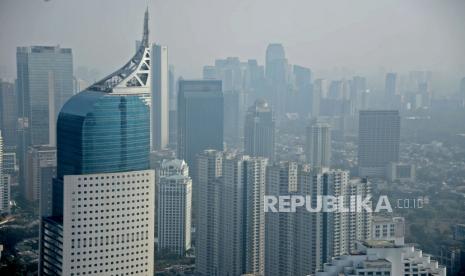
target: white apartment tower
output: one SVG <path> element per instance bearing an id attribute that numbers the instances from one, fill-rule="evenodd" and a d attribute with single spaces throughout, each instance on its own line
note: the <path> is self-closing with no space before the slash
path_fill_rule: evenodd
<path id="1" fill-rule="evenodd" d="M 161 177 L 159 185 L 157 205 L 158 235 L 158 252 L 166 250 L 177 255 L 181 256 L 185 255 L 186 251 L 190 249 L 191 245 L 191 215 L 192 193 L 192 181 L 189 176 L 177 175 Z"/>
<path id="2" fill-rule="evenodd" d="M 306 150 L 307 162 L 311 164 L 315 168 L 329 168 L 331 160 L 331 137 L 330 128 L 329 124 L 316 122 L 314 122 L 307 128 L 306 139 Z"/>

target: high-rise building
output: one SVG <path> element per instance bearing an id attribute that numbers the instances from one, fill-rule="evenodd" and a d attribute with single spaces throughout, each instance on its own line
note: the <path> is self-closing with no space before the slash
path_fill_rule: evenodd
<path id="1" fill-rule="evenodd" d="M 0 129 L 0 214 L 7 213 L 9 212 L 10 190 L 10 184 L 9 175 L 5 174 L 4 175 L 3 158 L 3 143 L 2 132 Z"/>
<path id="2" fill-rule="evenodd" d="M 260 200 L 265 193 L 265 181 L 266 159 L 238 155 L 230 153 L 226 153 L 223 157 L 222 177 L 220 181 L 220 192 L 219 199 L 221 203 L 219 215 L 219 275 L 241 275 L 247 273 L 255 275 L 263 275 L 264 272 L 265 228 L 263 205 L 263 200 Z"/>
<path id="3" fill-rule="evenodd" d="M 249 108 L 245 119 L 244 138 L 244 150 L 247 155 L 258 157 L 264 157 L 274 161 L 275 155 L 275 123 L 272 110 L 267 101 L 259 99 Z"/>
<path id="4" fill-rule="evenodd" d="M 166 251 L 183 257 L 191 247 L 191 214 L 192 192 L 192 182 L 190 177 L 179 174 L 160 177 L 157 200 L 158 251 L 162 252 Z"/>
<path id="5" fill-rule="evenodd" d="M 267 46 L 266 53 L 265 76 L 267 80 L 268 86 L 269 95 L 265 98 L 270 101 L 272 106 L 275 111 L 277 117 L 280 118 L 285 114 L 286 110 L 288 91 L 289 93 L 289 73 L 290 69 L 285 54 L 283 46 L 279 44 L 274 43 Z"/>
<path id="6" fill-rule="evenodd" d="M 355 246 L 356 240 L 364 240 L 370 238 L 371 224 L 371 213 L 362 209 L 359 213 L 358 211 L 342 212 L 338 211 L 334 212 L 322 212 L 322 234 L 321 238 L 322 244 L 321 264 L 328 262 L 334 257 L 350 253 Z M 352 196 L 359 196 L 363 199 L 371 194 L 371 186 L 367 179 L 349 179 L 349 172 L 341 170 L 330 170 L 322 174 L 321 181 L 321 187 L 322 195 L 327 196 L 341 197 L 344 198 L 344 202 L 336 201 L 334 205 L 335 209 L 342 208 L 348 208 L 348 204 Z"/>
<path id="7" fill-rule="evenodd" d="M 366 82 L 366 78 L 361 76 L 354 76 L 351 82 L 350 100 L 353 104 L 355 109 L 358 110 L 362 110 L 367 108 L 368 100 L 367 86 Z"/>
<path id="8" fill-rule="evenodd" d="M 386 74 L 385 85 L 385 93 L 386 97 L 390 98 L 398 94 L 397 87 L 397 74 L 395 73 L 388 73 Z"/>
<path id="9" fill-rule="evenodd" d="M 358 155 L 359 176 L 384 177 L 386 169 L 390 162 L 399 162 L 400 132 L 400 118 L 398 110 L 367 110 L 359 112 Z"/>
<path id="10" fill-rule="evenodd" d="M 263 275 L 265 271 L 265 224 L 264 201 L 263 201 L 266 191 L 266 167 L 269 161 L 265 158 L 257 157 L 247 161 L 246 175 L 247 183 L 245 189 L 246 197 L 245 209 L 246 207 L 245 218 L 246 233 L 245 236 L 245 261 L 246 259 L 245 268 L 246 272 L 255 275 Z"/>
<path id="11" fill-rule="evenodd" d="M 4 145 L 5 149 L 17 147 L 17 127 L 18 121 L 17 106 L 17 102 L 14 85 L 15 84 L 0 80 L 0 129 L 2 132 Z"/>
<path id="12" fill-rule="evenodd" d="M 295 275 L 302 276 L 309 275 L 322 268 L 324 263 L 330 261 L 332 257 L 347 254 L 355 248 L 356 241 L 370 238 L 371 228 L 371 214 L 363 209 L 359 213 L 357 209 L 340 212 L 338 208 L 358 207 L 357 202 L 350 202 L 351 198 L 359 196 L 363 199 L 371 194 L 370 183 L 365 179 L 349 179 L 349 172 L 338 170 L 313 170 L 309 164 L 301 165 L 291 162 L 281 162 L 269 166 L 267 170 L 267 183 L 266 194 L 270 196 L 299 196 L 311 198 L 311 208 L 318 208 L 317 197 L 322 196 L 330 196 L 343 198 L 343 202 L 335 202 L 335 211 L 310 212 L 303 207 L 297 208 L 295 212 L 266 212 L 265 241 L 265 275 Z M 319 204 L 324 208 L 329 206 Z"/>
<path id="13" fill-rule="evenodd" d="M 178 129 L 177 138 L 178 158 L 185 160 L 193 172 L 194 187 L 196 179 L 196 155 L 201 153 L 207 149 L 223 150 L 223 102 L 222 85 L 221 81 L 213 80 L 179 80 L 178 108 Z"/>
<path id="14" fill-rule="evenodd" d="M 288 104 L 287 108 L 287 112 L 297 112 L 301 118 L 306 118 L 313 112 L 312 109 L 314 106 L 313 100 L 314 102 L 312 87 L 311 83 L 312 73 L 310 69 L 302 66 L 297 65 L 293 65 L 292 68 L 293 85 L 294 91 L 292 98 Z"/>
<path id="15" fill-rule="evenodd" d="M 176 144 L 177 120 L 177 89 L 175 77 L 175 68 L 173 65 L 169 65 L 168 74 L 168 78 L 169 100 L 169 143 L 173 149 Z"/>
<path id="16" fill-rule="evenodd" d="M 28 161 L 26 199 L 33 202 L 40 200 L 39 206 L 40 214 L 43 216 L 50 214 L 52 209 L 52 181 L 54 177 L 56 177 L 57 162 L 56 155 L 56 148 L 48 146 L 30 146 L 28 153 Z"/>
<path id="17" fill-rule="evenodd" d="M 148 11 L 145 15 L 143 38 L 139 48 L 129 63 L 117 71 L 71 98 L 62 108 L 57 121 L 57 175 L 53 183 L 52 213 L 41 220 L 39 249 L 40 253 L 39 275 L 126 275 L 154 275 L 154 171 L 149 169 L 150 137 L 150 109 L 140 96 L 140 89 L 151 89 L 147 69 L 142 67 L 149 51 L 148 34 Z"/>
<path id="18" fill-rule="evenodd" d="M 246 182 L 244 177 L 246 157 L 228 153 L 223 156 L 222 166 L 222 177 L 219 198 L 221 205 L 219 223 L 219 275 L 240 275 L 245 273 L 245 261 L 244 257 L 245 251 L 245 221 L 244 212 L 246 211 L 244 206 L 245 200 L 244 190 Z"/>
<path id="19" fill-rule="evenodd" d="M 152 95 L 151 99 L 152 111 L 152 150 L 160 150 L 164 149 L 168 146 L 169 142 L 169 91 L 168 50 L 166 46 L 153 44 L 151 56 L 152 58 Z"/>
<path id="20" fill-rule="evenodd" d="M 267 158 L 243 156 L 233 153 L 227 153 L 211 150 L 207 150 L 198 157 L 198 178 L 199 200 L 198 223 L 196 229 L 196 270 L 201 275 L 241 275 L 245 274 L 264 275 L 265 257 L 265 218 L 263 198 L 265 194 L 265 185 Z"/>
<path id="21" fill-rule="evenodd" d="M 265 240 L 265 265 L 265 271 L 266 275 L 281 275 L 286 276 L 296 275 L 297 264 L 293 261 L 297 261 L 296 257 L 297 249 L 295 237 L 296 238 L 298 214 L 282 212 L 272 213 L 266 213 Z M 288 196 L 293 194 L 297 194 L 298 176 L 298 167 L 296 163 L 288 162 L 268 166 L 266 183 L 267 181 L 266 194 L 269 196 Z"/>
<path id="22" fill-rule="evenodd" d="M 398 89 L 397 74 L 395 73 L 388 73 L 386 74 L 385 85 L 385 94 L 383 99 L 383 105 L 385 108 L 398 109 L 400 108 L 401 104 L 401 98 L 400 93 Z"/>
<path id="23" fill-rule="evenodd" d="M 56 127 L 55 123 L 59 112 L 64 103 L 73 95 L 73 72 L 72 51 L 68 48 L 61 48 L 57 46 L 33 46 L 29 47 L 17 47 L 17 82 L 19 105 L 19 116 L 26 119 L 29 123 L 30 133 L 30 144 L 35 145 L 44 145 L 46 144 L 55 145 Z"/>
<path id="24" fill-rule="evenodd" d="M 19 122 L 18 129 L 18 156 L 20 171 L 20 183 L 24 191 L 26 182 L 27 158 L 28 147 L 31 145 L 49 145 L 54 146 L 56 143 L 56 122 L 58 114 L 63 105 L 73 94 L 73 72 L 72 51 L 68 48 L 61 48 L 57 46 L 32 46 L 30 47 L 18 47 L 16 55 L 17 63 L 17 98 Z"/>
<path id="25" fill-rule="evenodd" d="M 220 276 L 218 269 L 219 263 L 218 245 L 219 225 L 218 221 L 219 217 L 219 178 L 222 174 L 222 152 L 214 150 L 206 150 L 198 154 L 197 175 L 198 179 L 194 186 L 194 198 L 196 206 L 195 218 L 196 220 L 196 271 L 199 275 Z"/>
<path id="26" fill-rule="evenodd" d="M 331 164 L 331 132 L 330 125 L 325 123 L 321 123 L 314 121 L 311 125 L 307 127 L 306 142 L 306 150 L 307 162 L 311 164 L 314 168 L 329 168 Z"/>

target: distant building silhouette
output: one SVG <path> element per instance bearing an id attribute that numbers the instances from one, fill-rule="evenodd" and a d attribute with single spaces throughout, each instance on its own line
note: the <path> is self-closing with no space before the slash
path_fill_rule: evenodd
<path id="1" fill-rule="evenodd" d="M 258 157 L 265 157 L 272 161 L 275 157 L 275 123 L 272 110 L 268 103 L 264 100 L 261 99 L 256 101 L 248 110 L 245 120 L 244 139 L 244 152 L 248 155 Z"/>
<path id="2" fill-rule="evenodd" d="M 306 140 L 306 150 L 307 162 L 311 164 L 313 167 L 322 169 L 323 168 L 329 168 L 331 164 L 331 129 L 329 124 L 313 121 L 311 125 L 307 127 Z"/>
<path id="3" fill-rule="evenodd" d="M 400 119 L 399 112 L 395 110 L 365 110 L 359 112 L 359 126 L 358 149 L 359 176 L 384 177 L 386 169 L 390 162 L 399 162 L 400 132 Z"/>

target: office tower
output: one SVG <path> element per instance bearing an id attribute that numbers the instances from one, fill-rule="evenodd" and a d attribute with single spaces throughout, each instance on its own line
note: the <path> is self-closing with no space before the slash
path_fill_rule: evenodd
<path id="1" fill-rule="evenodd" d="M 161 176 L 159 186 L 157 204 L 158 248 L 158 252 L 169 252 L 180 256 L 184 256 L 191 246 L 191 214 L 192 192 L 192 182 L 190 177 L 179 174 L 175 174 L 170 176 Z"/>
<path id="2" fill-rule="evenodd" d="M 314 81 L 313 88 L 313 93 L 312 101 L 313 99 L 312 105 L 313 103 L 312 110 L 312 118 L 315 118 L 319 116 L 321 112 L 321 105 L 323 100 L 327 98 L 329 93 L 328 88 L 328 84 L 327 80 L 323 79 L 317 79 Z"/>
<path id="3" fill-rule="evenodd" d="M 367 91 L 366 78 L 364 77 L 358 76 L 354 76 L 351 82 L 350 100 L 353 104 L 355 109 L 358 110 L 362 110 L 367 108 L 367 100 L 368 102 L 367 95 Z"/>
<path id="4" fill-rule="evenodd" d="M 9 175 L 8 175 L 4 173 L 3 158 L 3 141 L 2 132 L 0 129 L 0 214 L 7 213 L 9 212 L 10 190 L 10 186 Z"/>
<path id="5" fill-rule="evenodd" d="M 39 275 L 126 275 L 154 275 L 154 172 L 149 169 L 150 135 L 150 109 L 140 96 L 140 90 L 150 90 L 150 85 L 147 70 L 142 68 L 149 51 L 148 36 L 148 11 L 144 19 L 144 29 L 142 42 L 136 53 L 128 63 L 119 70 L 74 96 L 64 105 L 59 115 L 57 125 L 57 175 L 53 183 L 52 215 L 42 218 L 40 230 L 40 250 Z"/>
<path id="6" fill-rule="evenodd" d="M 193 175 L 194 187 L 196 180 L 196 155 L 201 153 L 207 149 L 223 150 L 223 98 L 221 81 L 213 80 L 179 80 L 178 108 L 178 131 L 177 136 L 178 142 L 177 146 L 178 150 L 178 158 L 185 160 L 194 173 Z"/>
<path id="7" fill-rule="evenodd" d="M 7 149 L 9 148 L 13 148 L 17 146 L 17 127 L 18 121 L 17 106 L 17 102 L 14 85 L 15 84 L 0 80 L 0 130 L 2 131 L 4 147 Z"/>
<path id="8" fill-rule="evenodd" d="M 322 217 L 322 257 L 321 263 L 325 263 L 330 261 L 332 257 L 348 254 L 353 249 L 357 240 L 363 240 L 369 237 L 371 229 L 371 214 L 363 209 L 361 211 L 349 212 L 323 212 Z M 361 196 L 362 199 L 371 194 L 371 190 L 370 183 L 365 179 L 357 179 L 349 180 L 349 171 L 336 170 L 332 170 L 323 173 L 321 179 L 322 191 L 322 195 L 340 197 L 344 198 L 344 202 L 336 201 L 334 205 L 336 208 L 349 207 L 348 203 L 357 205 L 351 202 L 351 196 Z"/>
<path id="9" fill-rule="evenodd" d="M 269 44 L 266 50 L 266 71 L 265 73 L 267 78 L 276 80 L 285 81 L 286 79 L 287 61 L 285 55 L 284 49 L 282 45 L 277 43 Z"/>
<path id="10" fill-rule="evenodd" d="M 218 241 L 219 227 L 218 223 L 219 215 L 219 202 L 218 198 L 219 188 L 219 178 L 222 174 L 222 153 L 215 150 L 206 150 L 198 154 L 197 175 L 198 179 L 194 186 L 194 198 L 197 210 L 195 214 L 196 224 L 196 272 L 200 275 L 207 275 L 211 276 L 220 275 L 218 271 Z"/>
<path id="11" fill-rule="evenodd" d="M 224 97 L 224 124 L 229 127 L 224 128 L 224 139 L 227 145 L 231 145 L 234 147 L 239 146 L 240 139 L 243 135 L 243 126 L 245 109 L 242 107 L 247 106 L 250 97 L 256 97 L 257 91 L 252 90 L 256 87 L 256 77 L 252 71 L 253 69 L 248 62 L 242 62 L 236 57 L 229 57 L 225 59 L 217 59 L 214 66 L 204 66 L 203 74 L 203 78 L 212 80 L 214 79 L 222 81 L 222 86 Z"/>
<path id="12" fill-rule="evenodd" d="M 311 164 L 313 167 L 322 169 L 323 168 L 329 168 L 331 164 L 331 129 L 329 124 L 314 121 L 311 125 L 307 127 L 306 142 L 306 148 L 307 162 Z"/>
<path id="13" fill-rule="evenodd" d="M 360 176 L 384 177 L 386 168 L 390 162 L 395 162 L 399 161 L 400 127 L 400 119 L 399 112 L 395 110 L 368 110 L 359 112 L 358 163 Z"/>
<path id="14" fill-rule="evenodd" d="M 223 94 L 224 98 L 224 125 L 228 127 L 224 127 L 224 139 L 227 145 L 238 146 L 240 142 L 240 138 L 243 134 L 243 124 L 244 122 L 243 117 L 244 95 L 241 91 L 233 90 L 225 91 Z"/>
<path id="15" fill-rule="evenodd" d="M 268 83 L 269 95 L 267 95 L 266 99 L 269 99 L 278 118 L 284 117 L 288 94 L 289 72 L 289 66 L 285 54 L 283 46 L 280 44 L 269 44 L 266 51 L 265 77 L 266 77 Z"/>
<path id="16" fill-rule="evenodd" d="M 50 145 L 54 146 L 56 143 L 56 121 L 58 113 L 63 105 L 73 94 L 73 72 L 72 51 L 68 48 L 61 48 L 57 46 L 33 46 L 29 47 L 18 47 L 16 55 L 17 63 L 17 91 L 19 124 L 18 127 L 18 156 L 20 171 L 20 184 L 25 190 L 26 179 L 27 153 L 29 145 Z"/>
<path id="17" fill-rule="evenodd" d="M 397 74 L 395 73 L 388 73 L 386 74 L 385 85 L 385 94 L 387 98 L 388 99 L 389 99 L 398 94 L 397 87 Z"/>
<path id="18" fill-rule="evenodd" d="M 294 85 L 296 93 L 294 100 L 289 103 L 291 105 L 286 109 L 290 112 L 298 112 L 300 117 L 305 118 L 313 112 L 314 102 L 313 104 L 314 99 L 313 97 L 311 81 L 312 73 L 310 69 L 299 65 L 293 65 L 293 77 Z"/>
<path id="19" fill-rule="evenodd" d="M 63 105 L 73 94 L 73 72 L 72 51 L 68 48 L 61 48 L 57 46 L 33 46 L 29 47 L 17 47 L 17 76 L 19 104 L 19 116 L 28 120 L 30 131 L 30 144 L 35 145 L 49 144 L 53 146 L 55 143 L 55 123 L 59 111 Z"/>
<path id="20" fill-rule="evenodd" d="M 30 146 L 28 153 L 27 187 L 26 199 L 32 202 L 40 200 L 39 209 L 41 216 L 45 216 L 51 213 L 52 205 L 52 181 L 54 177 L 56 177 L 57 162 L 56 155 L 56 148 L 48 146 Z"/>
<path id="21" fill-rule="evenodd" d="M 153 108 L 152 111 L 152 150 L 160 150 L 164 149 L 168 146 L 169 140 L 169 80 L 168 57 L 168 50 L 166 46 L 154 44 L 152 48 L 152 91 L 151 104 Z"/>
<path id="22" fill-rule="evenodd" d="M 249 108 L 245 119 L 244 134 L 244 150 L 246 154 L 258 157 L 267 157 L 270 161 L 275 159 L 275 123 L 272 110 L 267 101 L 259 99 Z"/>
<path id="23" fill-rule="evenodd" d="M 176 143 L 177 121 L 177 89 L 176 85 L 177 83 L 175 77 L 175 68 L 173 65 L 169 65 L 168 78 L 169 100 L 169 143 L 171 148 L 175 148 Z"/>

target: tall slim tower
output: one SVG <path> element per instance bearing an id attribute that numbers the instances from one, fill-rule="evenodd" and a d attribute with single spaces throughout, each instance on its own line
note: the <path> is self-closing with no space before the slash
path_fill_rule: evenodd
<path id="1" fill-rule="evenodd" d="M 13 148 L 17 146 L 17 126 L 18 122 L 17 105 L 17 98 L 15 92 L 14 84 L 4 81 L 0 80 L 0 129 L 2 130 L 5 148 Z"/>
<path id="2" fill-rule="evenodd" d="M 39 275 L 126 275 L 154 275 L 154 172 L 149 169 L 150 137 L 150 109 L 140 96 L 140 90 L 150 89 L 148 61 L 149 57 L 148 34 L 148 12 L 145 13 L 144 33 L 141 45 L 132 59 L 119 70 L 74 96 L 64 105 L 59 115 L 57 125 L 57 175 L 53 183 L 53 192 L 52 213 L 42 218 L 40 230 L 40 252 Z"/>
<path id="3" fill-rule="evenodd" d="M 386 169 L 390 162 L 399 162 L 400 132 L 400 118 L 398 110 L 367 110 L 365 111 L 360 111 L 359 118 L 358 156 L 359 174 L 361 177 L 369 176 L 384 177 Z"/>
<path id="4" fill-rule="evenodd" d="M 199 275 L 220 276 L 218 269 L 219 255 L 218 249 L 219 239 L 218 240 L 219 228 L 218 222 L 219 216 L 219 178 L 222 174 L 222 153 L 215 150 L 206 150 L 198 155 L 197 174 L 198 178 L 194 193 L 197 205 L 196 220 L 196 271 Z"/>
<path id="5" fill-rule="evenodd" d="M 10 189 L 9 177 L 8 175 L 4 173 L 3 154 L 4 154 L 3 149 L 3 143 L 2 132 L 0 129 L 0 214 L 7 213 L 9 212 Z"/>
<path id="6" fill-rule="evenodd" d="M 268 158 L 270 160 L 274 160 L 275 156 L 275 122 L 271 108 L 265 100 L 259 99 L 248 110 L 245 121 L 244 138 L 244 149 L 245 153 L 251 156 Z"/>
<path id="7" fill-rule="evenodd" d="M 322 213 L 321 249 L 322 248 L 320 264 L 328 263 L 334 257 L 350 253 L 354 248 L 357 239 L 365 240 L 369 238 L 371 229 L 371 214 L 361 209 L 361 212 L 345 212 L 339 211 Z M 344 201 L 336 201 L 334 205 L 335 209 L 344 207 L 349 208 L 349 201 L 351 196 L 359 196 L 363 199 L 371 193 L 370 183 L 365 179 L 349 179 L 349 172 L 341 170 L 332 170 L 322 173 L 320 179 L 321 183 L 321 195 L 328 196 L 342 197 Z"/>
<path id="8" fill-rule="evenodd" d="M 314 168 L 329 168 L 331 163 L 331 138 L 330 125 L 325 123 L 314 122 L 307 128 L 306 141 L 306 148 L 307 162 L 311 164 Z"/>
<path id="9" fill-rule="evenodd" d="M 397 74 L 395 73 L 388 73 L 386 74 L 385 85 L 385 95 L 388 97 L 392 97 L 396 95 L 397 93 Z"/>
<path id="10" fill-rule="evenodd" d="M 281 118 L 285 113 L 288 90 L 289 65 L 285 56 L 284 47 L 280 44 L 273 43 L 267 46 L 266 53 L 265 76 L 267 80 L 269 87 L 270 95 L 266 98 L 270 100 L 272 105 L 278 118 Z"/>
<path id="11" fill-rule="evenodd" d="M 152 150 L 161 150 L 166 148 L 169 143 L 169 82 L 168 59 L 168 50 L 166 46 L 154 44 L 152 48 L 152 91 L 151 104 L 153 108 L 152 117 Z"/>

